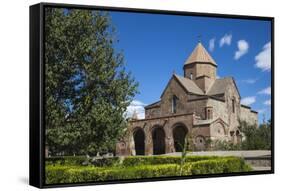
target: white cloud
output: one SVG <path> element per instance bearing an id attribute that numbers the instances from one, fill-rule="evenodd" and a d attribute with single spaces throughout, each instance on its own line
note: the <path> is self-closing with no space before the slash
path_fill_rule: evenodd
<path id="1" fill-rule="evenodd" d="M 252 104 L 256 102 L 256 98 L 253 96 L 249 97 L 246 97 L 242 99 L 241 100 L 241 104 L 246 105 L 247 105 L 247 106 Z"/>
<path id="2" fill-rule="evenodd" d="M 265 105 L 270 106 L 271 104 L 271 99 L 267 100 L 264 102 Z"/>
<path id="3" fill-rule="evenodd" d="M 258 92 L 258 94 L 262 94 L 271 95 L 271 87 L 270 86 Z"/>
<path id="4" fill-rule="evenodd" d="M 126 111 L 125 114 L 126 117 L 132 117 L 135 111 L 138 117 L 138 119 L 144 119 L 145 117 L 145 113 L 144 106 L 147 105 L 142 102 L 138 100 L 133 100 L 129 106 L 128 106 Z"/>
<path id="5" fill-rule="evenodd" d="M 215 38 L 213 38 L 209 40 L 209 49 L 211 52 L 214 51 L 215 47 Z"/>
<path id="6" fill-rule="evenodd" d="M 221 47 L 225 45 L 225 44 L 229 46 L 230 44 L 231 46 L 232 36 L 231 34 L 225 34 L 220 40 L 220 45 L 219 43 L 220 47 Z"/>
<path id="7" fill-rule="evenodd" d="M 271 42 L 268 42 L 268 43 L 264 45 L 263 49 L 255 58 L 256 63 L 255 65 L 256 67 L 261 69 L 263 71 L 270 71 L 271 67 Z"/>
<path id="8" fill-rule="evenodd" d="M 256 83 L 257 79 L 245 79 L 247 80 L 243 80 L 241 81 L 248 84 L 252 84 Z"/>
<path id="9" fill-rule="evenodd" d="M 239 40 L 237 43 L 237 45 L 238 49 L 235 53 L 234 59 L 237 60 L 242 56 L 246 54 L 248 52 L 249 46 L 248 42 L 244 40 Z"/>

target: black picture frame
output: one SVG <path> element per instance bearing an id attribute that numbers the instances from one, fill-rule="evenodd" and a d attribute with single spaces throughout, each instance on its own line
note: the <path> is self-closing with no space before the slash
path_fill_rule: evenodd
<path id="1" fill-rule="evenodd" d="M 204 178 L 219 177 L 251 175 L 266 174 L 270 174 L 274 173 L 274 94 L 274 17 L 266 17 L 242 15 L 221 14 L 188 12 L 178 11 L 162 10 L 112 7 L 108 7 L 88 5 L 61 4 L 51 3 L 40 3 L 35 5 L 30 6 L 30 77 L 30 114 L 30 121 L 29 158 L 29 184 L 36 187 L 41 188 L 93 185 L 108 184 L 159 181 L 185 179 Z M 44 84 L 45 79 L 44 72 L 44 44 L 45 40 L 44 33 L 44 10 L 46 7 L 61 8 L 68 8 L 85 9 L 109 11 L 140 13 L 146 13 L 172 15 L 195 16 L 201 17 L 218 18 L 247 19 L 245 20 L 262 20 L 271 22 L 271 101 L 271 119 L 272 125 L 271 138 L 271 170 L 231 173 L 184 176 L 180 177 L 166 177 L 142 179 L 122 180 L 98 182 L 72 183 L 70 184 L 57 184 L 47 185 L 44 183 L 45 177 L 45 126 L 44 122 L 45 118 L 45 108 L 44 99 L 45 101 Z"/>

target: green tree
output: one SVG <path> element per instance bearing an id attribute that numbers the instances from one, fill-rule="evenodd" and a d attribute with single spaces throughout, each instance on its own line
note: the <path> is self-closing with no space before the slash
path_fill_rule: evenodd
<path id="1" fill-rule="evenodd" d="M 267 123 L 261 124 L 257 128 L 256 125 L 251 125 L 244 121 L 240 121 L 240 129 L 244 135 L 245 136 L 245 140 L 242 143 L 242 149 L 249 150 L 256 150 L 271 149 L 271 121 L 270 119 Z"/>
<path id="2" fill-rule="evenodd" d="M 115 31 L 109 16 L 106 12 L 74 9 L 50 8 L 45 9 L 45 96 L 46 112 L 45 116 L 46 132 L 46 141 L 52 153 L 75 154 L 89 154 L 93 155 L 99 152 L 104 152 L 113 151 L 116 141 L 122 134 L 127 125 L 123 115 L 127 107 L 130 103 L 137 92 L 137 84 L 130 73 L 126 72 L 122 53 L 118 52 L 114 49 L 114 43 L 116 43 Z"/>

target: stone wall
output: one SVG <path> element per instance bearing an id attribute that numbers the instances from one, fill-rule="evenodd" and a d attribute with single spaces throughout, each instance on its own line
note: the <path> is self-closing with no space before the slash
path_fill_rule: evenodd
<path id="1" fill-rule="evenodd" d="M 182 114 L 187 113 L 189 112 L 186 107 L 187 107 L 187 94 L 186 92 L 173 77 L 169 85 L 165 91 L 161 98 L 161 108 L 160 115 L 163 116 L 172 115 L 175 113 L 172 113 L 172 99 L 174 95 L 179 99 L 177 101 L 176 114 Z"/>
<path id="2" fill-rule="evenodd" d="M 205 76 L 200 76 L 202 77 L 197 77 L 195 80 L 195 82 L 199 88 L 200 87 L 203 91 L 205 94 L 209 89 L 213 83 L 214 81 L 214 79 L 209 78 L 211 77 Z"/>
<path id="3" fill-rule="evenodd" d="M 208 145 L 207 146 L 207 141 L 210 137 L 210 129 L 209 125 L 204 125 L 196 127 L 195 126 L 192 130 L 193 140 L 193 150 L 198 150 L 202 151 L 207 149 Z"/>
<path id="4" fill-rule="evenodd" d="M 129 122 L 128 132 L 127 132 L 125 137 L 121 140 L 119 142 L 116 147 L 116 155 L 135 155 L 135 148 L 133 134 L 138 129 L 142 129 L 145 135 L 145 155 L 153 155 L 153 144 L 152 133 L 155 128 L 162 128 L 165 133 L 165 153 L 175 152 L 173 133 L 173 129 L 178 126 L 182 126 L 187 129 L 187 133 L 193 132 L 192 127 L 194 114 L 181 114 L 179 115 L 172 116 L 166 117 L 154 118 L 142 120 L 138 120 Z"/>
<path id="5" fill-rule="evenodd" d="M 227 123 L 229 123 L 228 112 L 226 105 L 227 104 L 223 101 L 221 101 L 214 99 L 208 99 L 207 105 L 205 106 L 210 107 L 214 108 L 213 109 L 213 119 L 221 118 L 221 119 Z"/>
<path id="6" fill-rule="evenodd" d="M 210 64 L 202 64 L 198 63 L 197 65 L 196 63 L 196 77 L 202 76 L 204 75 L 208 76 L 212 79 L 215 80 L 216 78 L 216 67 L 214 65 Z"/>
<path id="7" fill-rule="evenodd" d="M 216 140 L 225 141 L 230 140 L 229 129 L 229 128 L 222 120 L 218 120 L 212 124 L 210 128 L 210 132 L 211 138 L 212 140 Z"/>
<path id="8" fill-rule="evenodd" d="M 187 101 L 186 108 L 186 112 L 195 112 L 197 116 L 200 116 L 202 120 L 203 119 L 206 119 L 206 110 L 208 99 L 200 99 L 194 100 L 194 99 L 191 101 Z"/>
<path id="9" fill-rule="evenodd" d="M 196 79 L 196 69 L 195 64 L 188 64 L 184 66 L 184 77 L 185 77 L 190 79 L 191 73 L 194 79 L 195 77 Z"/>
<path id="10" fill-rule="evenodd" d="M 191 73 L 193 77 L 193 79 L 195 79 L 200 76 L 204 76 L 202 75 L 208 76 L 212 79 L 215 80 L 216 78 L 216 66 L 212 65 L 213 64 L 199 63 L 195 63 L 191 64 L 188 64 L 184 66 L 184 76 L 190 79 Z"/>
<path id="11" fill-rule="evenodd" d="M 258 124 L 258 114 L 255 112 L 251 111 L 251 108 L 249 107 L 241 106 L 240 108 L 241 114 L 240 119 L 247 122 L 248 123 L 252 125 Z"/>
<path id="12" fill-rule="evenodd" d="M 234 83 L 231 83 L 226 89 L 225 95 L 226 105 L 226 111 L 228 116 L 228 120 L 227 122 L 229 125 L 230 131 L 236 131 L 239 125 L 239 119 L 241 115 L 240 112 L 240 96 L 238 91 Z M 235 105 L 234 112 L 233 111 L 232 102 L 234 99 L 234 107 Z"/>
<path id="13" fill-rule="evenodd" d="M 160 117 L 161 115 L 161 113 L 160 106 L 158 106 L 154 107 L 145 109 L 145 117 L 146 119 L 151 118 Z"/>

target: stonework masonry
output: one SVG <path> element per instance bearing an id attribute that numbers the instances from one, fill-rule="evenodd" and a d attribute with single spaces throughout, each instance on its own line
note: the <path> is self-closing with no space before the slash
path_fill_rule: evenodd
<path id="1" fill-rule="evenodd" d="M 198 44 L 185 63 L 183 68 L 184 72 L 184 76 L 173 74 L 161 95 L 160 100 L 145 107 L 145 119 L 141 119 L 133 118 L 129 120 L 126 135 L 116 144 L 116 154 L 120 156 L 123 155 L 155 155 L 182 151 L 182 147 L 187 136 L 192 149 L 196 151 L 209 150 L 213 146 L 208 142 L 217 140 L 231 142 L 235 144 L 242 140 L 242 135 L 239 129 L 239 120 L 243 120 L 249 123 L 257 126 L 258 121 L 257 112 L 250 109 L 252 108 L 240 104 L 241 98 L 234 79 L 231 77 L 217 79 L 216 75 L 217 65 L 201 43 Z"/>

